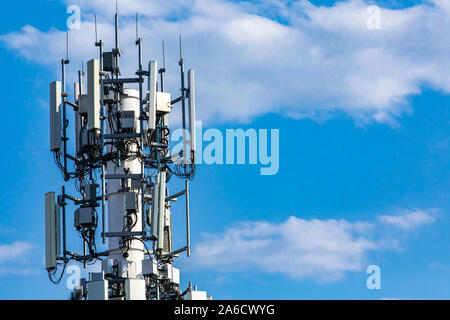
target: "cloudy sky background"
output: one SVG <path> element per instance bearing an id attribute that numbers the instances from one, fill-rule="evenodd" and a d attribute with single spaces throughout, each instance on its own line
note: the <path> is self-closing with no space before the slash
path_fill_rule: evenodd
<path id="1" fill-rule="evenodd" d="M 183 284 L 190 280 L 217 298 L 448 298 L 450 259 L 448 251 L 449 133 L 448 96 L 450 89 L 450 34 L 450 4 L 444 0 L 416 1 L 282 1 L 272 0 L 250 1 L 201 0 L 191 1 L 158 1 L 120 0 L 122 71 L 129 76 L 135 72 L 137 53 L 135 46 L 135 11 L 140 13 L 140 34 L 144 39 L 144 57 L 161 60 L 161 40 L 166 41 L 167 89 L 176 97 L 178 93 L 178 34 L 183 36 L 183 55 L 188 67 L 196 68 L 198 99 L 198 117 L 206 128 L 280 128 L 280 171 L 276 176 L 260 177 L 258 166 L 200 166 L 192 191 L 193 258 L 181 260 Z M 60 61 L 65 55 L 67 5 L 80 5 L 82 22 L 80 30 L 70 30 L 70 84 L 83 63 L 96 55 L 93 19 L 96 12 L 100 39 L 105 42 L 105 48 L 112 47 L 114 7 L 106 0 L 41 1 L 7 3 L 1 15 L 0 54 L 4 66 L 2 82 L 5 150 L 1 163 L 5 169 L 2 196 L 3 213 L 0 219 L 0 298 L 67 298 L 64 282 L 57 288 L 50 284 L 43 269 L 43 194 L 49 190 L 58 191 L 62 182 L 48 150 L 48 83 L 60 77 Z M 382 290 L 366 289 L 366 267 L 379 264 L 382 272 Z M 368 6 L 374 4 L 381 6 L 381 30 L 367 28 Z M 183 245 L 182 206 L 174 210 L 176 241 Z M 70 245 L 77 246 L 79 241 L 73 236 Z"/>

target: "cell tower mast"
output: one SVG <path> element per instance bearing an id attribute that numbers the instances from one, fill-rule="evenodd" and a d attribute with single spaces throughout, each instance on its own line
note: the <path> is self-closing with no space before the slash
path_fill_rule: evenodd
<path id="1" fill-rule="evenodd" d="M 69 100 L 66 90 L 65 66 L 69 64 L 68 49 L 66 59 L 61 60 L 62 80 L 50 83 L 50 149 L 66 183 L 73 182 L 79 196 L 71 196 L 63 185 L 59 195 L 49 191 L 45 196 L 46 266 L 51 282 L 60 283 L 68 262 L 73 261 L 86 265 L 101 259 L 101 273 L 90 273 L 87 279 L 83 278 L 71 294 L 72 299 L 118 300 L 155 300 L 178 299 L 197 300 L 210 299 L 205 292 L 193 289 L 191 283 L 185 291 L 180 290 L 180 272 L 174 265 L 174 259 L 184 252 L 190 257 L 189 183 L 195 176 L 195 94 L 194 69 L 187 72 L 187 88 L 185 81 L 184 61 L 181 56 L 181 35 L 180 40 L 180 60 L 181 96 L 172 101 L 169 93 L 164 92 L 165 56 L 163 66 L 158 70 L 157 61 L 151 60 L 147 69 L 143 69 L 142 40 L 139 36 L 138 17 L 136 13 L 136 44 L 138 52 L 138 67 L 135 76 L 126 78 L 121 76 L 119 61 L 122 54 L 119 47 L 119 17 L 116 6 L 115 23 L 115 47 L 109 52 L 104 52 L 103 40 L 98 40 L 96 15 L 95 20 L 95 46 L 99 48 L 99 59 L 88 60 L 86 74 L 87 80 L 86 89 L 84 83 L 84 67 L 78 73 L 78 82 L 74 83 L 73 100 Z M 173 248 L 171 205 L 181 196 L 185 196 L 186 224 L 186 245 L 179 249 Z M 170 153 L 168 116 L 178 102 L 182 107 L 183 149 L 174 155 Z M 71 216 L 75 228 L 81 237 L 83 252 L 77 253 L 67 248 L 67 221 L 69 217 L 69 205 L 76 207 Z M 74 150 L 68 150 L 68 107 L 74 111 Z M 172 176 L 185 181 L 185 189 L 173 194 L 169 194 L 168 183 Z M 107 251 L 96 251 L 99 235 L 103 244 L 107 245 Z M 69 162 L 73 163 L 73 169 L 69 169 Z M 138 90 L 128 87 L 134 84 Z M 187 116 L 189 128 L 185 125 Z"/>

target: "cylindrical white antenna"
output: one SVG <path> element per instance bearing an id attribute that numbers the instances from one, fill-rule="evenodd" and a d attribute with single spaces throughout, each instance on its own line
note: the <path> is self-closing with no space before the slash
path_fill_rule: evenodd
<path id="1" fill-rule="evenodd" d="M 165 44 L 163 40 L 162 43 L 162 51 L 163 65 L 164 73 L 165 71 L 166 66 L 165 57 Z"/>
<path id="2" fill-rule="evenodd" d="M 136 11 L 136 19 L 135 17 L 136 23 L 136 42 L 139 38 L 139 34 L 138 23 L 138 14 Z"/>
<path id="3" fill-rule="evenodd" d="M 120 54 L 119 43 L 119 24 L 118 5 L 118 1 L 116 0 L 116 4 L 115 23 L 115 65 L 117 69 L 116 78 L 120 77 L 119 76 L 119 58 Z"/>
<path id="4" fill-rule="evenodd" d="M 166 72 L 165 61 L 165 45 L 163 40 L 162 42 L 162 54 L 163 64 L 162 68 L 159 69 L 160 77 L 160 88 L 163 93 L 164 90 L 164 73 Z"/>
<path id="5" fill-rule="evenodd" d="M 181 61 L 182 59 L 182 37 L 180 33 L 179 35 L 179 55 Z"/>
<path id="6" fill-rule="evenodd" d="M 98 35 L 97 24 L 96 13 L 94 16 L 95 32 L 95 40 L 97 44 L 98 41 Z"/>
<path id="7" fill-rule="evenodd" d="M 69 60 L 69 32 L 66 32 L 66 60 Z"/>
<path id="8" fill-rule="evenodd" d="M 155 129 L 156 127 L 156 97 L 157 75 L 157 62 L 155 61 L 150 61 L 149 66 L 149 77 L 148 81 L 149 101 L 149 110 L 147 126 L 148 129 Z"/>

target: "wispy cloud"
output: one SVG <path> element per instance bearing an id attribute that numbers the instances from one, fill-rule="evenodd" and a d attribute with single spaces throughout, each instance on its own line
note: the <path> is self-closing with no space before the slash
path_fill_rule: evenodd
<path id="1" fill-rule="evenodd" d="M 18 275 L 22 276 L 35 275 L 44 272 L 43 270 L 40 270 L 36 268 L 24 268 L 18 267 L 20 268 L 8 267 L 0 267 L 0 276 L 6 276 L 11 275 L 16 276 Z"/>
<path id="2" fill-rule="evenodd" d="M 193 253 L 194 267 L 211 268 L 229 272 L 256 270 L 269 273 L 280 273 L 294 279 L 314 278 L 323 281 L 336 281 L 342 278 L 346 272 L 363 271 L 368 255 L 371 251 L 397 249 L 398 239 L 385 239 L 381 231 L 387 225 L 396 227 L 405 232 L 433 222 L 435 220 L 418 219 L 407 210 L 401 214 L 394 216 L 402 221 L 415 221 L 404 224 L 400 223 L 393 223 L 389 216 L 383 216 L 373 222 L 351 222 L 344 220 L 320 220 L 316 219 L 308 220 L 291 217 L 283 223 L 274 223 L 258 221 L 254 222 L 241 222 L 219 234 L 207 234 L 202 242 L 195 247 Z M 422 216 L 426 215 L 427 211 L 421 210 Z"/>
<path id="3" fill-rule="evenodd" d="M 273 224 L 266 222 L 253 222 L 241 223 L 219 235 L 210 235 L 200 244 L 195 249 L 193 255 L 196 263 L 204 267 L 212 267 L 224 270 L 238 270 L 256 268 L 262 271 L 272 273 L 282 273 L 296 279 L 301 279 L 307 277 L 318 277 L 322 280 L 331 280 L 341 278 L 345 271 L 356 271 L 362 268 L 363 255 L 369 250 L 377 249 L 377 244 L 361 235 L 364 229 L 369 226 L 358 223 L 353 224 L 343 220 L 306 220 L 290 217 L 286 222 L 279 224 Z"/>
<path id="4" fill-rule="evenodd" d="M 223 0 L 159 1 L 121 0 L 119 10 L 121 14 L 121 46 L 125 54 L 122 66 L 126 74 L 135 74 L 135 36 L 134 13 L 140 11 L 140 28 L 144 41 L 144 52 L 148 58 L 160 58 L 161 39 L 166 39 L 168 70 L 167 87 L 178 95 L 177 63 L 177 35 L 183 33 L 184 52 L 187 62 L 197 68 L 199 116 L 205 121 L 246 121 L 263 114 L 273 112 L 297 118 L 309 117 L 322 119 L 341 112 L 349 114 L 359 121 L 391 122 L 409 110 L 408 97 L 421 93 L 422 84 L 450 93 L 450 81 L 445 71 L 450 68 L 450 34 L 442 31 L 450 28 L 450 11 L 446 0 L 431 0 L 431 5 L 420 4 L 404 9 L 381 9 L 381 30 L 369 30 L 366 23 L 368 18 L 367 4 L 360 0 L 339 1 L 331 7 L 317 6 L 306 0 L 291 1 L 258 1 L 257 6 L 247 2 L 231 2 Z M 80 29 L 70 32 L 72 69 L 79 68 L 81 61 L 97 56 L 94 40 L 93 13 L 97 12 L 100 38 L 106 41 L 106 50 L 112 46 L 113 33 L 112 16 L 114 9 L 109 0 L 69 0 L 66 4 L 80 4 L 83 22 Z M 1 40 L 11 49 L 27 59 L 48 65 L 57 63 L 65 54 L 65 30 L 42 31 L 30 26 L 24 26 L 21 30 L 1 36 Z"/>
<path id="5" fill-rule="evenodd" d="M 17 241 L 11 244 L 0 244 L 0 276 L 15 275 L 32 275 L 37 274 L 41 271 L 37 269 L 39 268 L 28 267 L 23 264 L 24 261 L 29 261 L 25 258 L 32 253 L 33 248 L 36 247 L 32 243 L 20 241 Z"/>
<path id="6" fill-rule="evenodd" d="M 14 261 L 21 258 L 26 254 L 30 253 L 33 248 L 33 246 L 31 243 L 19 241 L 17 241 L 11 244 L 0 244 L 0 264 L 11 261 Z"/>
<path id="7" fill-rule="evenodd" d="M 427 211 L 421 210 L 410 211 L 408 210 L 403 210 L 400 214 L 396 215 L 382 215 L 377 218 L 381 223 L 394 226 L 401 229 L 408 230 L 413 230 L 418 228 L 422 226 L 431 224 L 435 221 L 436 209 L 432 209 Z"/>

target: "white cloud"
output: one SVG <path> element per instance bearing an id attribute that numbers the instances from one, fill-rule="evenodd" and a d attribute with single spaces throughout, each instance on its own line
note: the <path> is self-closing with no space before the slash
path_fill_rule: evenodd
<path id="1" fill-rule="evenodd" d="M 211 268 L 223 271 L 255 271 L 271 273 L 280 273 L 294 279 L 314 278 L 323 281 L 336 281 L 342 278 L 346 272 L 362 271 L 367 265 L 367 257 L 371 251 L 388 250 L 395 250 L 399 247 L 397 238 L 389 238 L 382 232 L 385 225 L 392 225 L 404 231 L 408 231 L 423 224 L 433 223 L 425 211 L 406 212 L 402 215 L 394 216 L 398 219 L 391 219 L 392 216 L 381 216 L 374 222 L 349 222 L 345 220 L 320 220 L 316 219 L 308 220 L 291 217 L 283 223 L 255 222 L 241 222 L 219 234 L 206 234 L 204 240 L 194 247 L 192 268 Z"/>
<path id="2" fill-rule="evenodd" d="M 18 276 L 16 275 L 22 276 L 35 275 L 43 272 L 43 270 L 39 270 L 35 268 L 22 268 L 4 267 L 0 267 L 0 276 L 5 276 L 9 275 Z"/>
<path id="3" fill-rule="evenodd" d="M 450 12 L 447 1 L 432 0 L 433 5 L 417 5 L 404 9 L 381 9 L 381 30 L 370 30 L 365 26 L 368 17 L 367 6 L 362 0 L 339 1 L 332 7 L 316 6 L 305 0 L 295 1 L 289 4 L 274 0 L 261 1 L 257 4 L 228 2 L 224 0 L 159 1 L 121 0 L 119 4 L 121 15 L 121 46 L 125 54 L 122 65 L 128 75 L 134 74 L 136 61 L 134 13 L 140 11 L 140 29 L 143 37 L 146 57 L 160 58 L 160 42 L 167 39 L 168 87 L 174 94 L 178 94 L 177 35 L 182 32 L 184 39 L 184 51 L 187 63 L 196 68 L 198 95 L 199 117 L 205 121 L 246 121 L 269 112 L 284 114 L 295 118 L 312 117 L 328 117 L 337 112 L 345 112 L 359 121 L 391 122 L 409 110 L 408 99 L 411 95 L 420 94 L 423 84 L 450 93 L 450 80 L 445 71 L 450 68 L 450 34 L 442 31 L 450 28 Z M 97 56 L 94 40 L 93 13 L 97 11 L 100 37 L 106 42 L 107 48 L 112 46 L 114 8 L 109 0 L 71 0 L 66 3 L 81 5 L 83 22 L 81 30 L 71 31 L 71 58 L 74 64 L 69 67 L 75 71 L 84 60 Z M 52 66 L 57 71 L 57 64 L 64 55 L 64 31 L 57 30 L 41 31 L 31 26 L 26 26 L 20 30 L 0 37 L 8 47 L 27 59 Z"/>
<path id="4" fill-rule="evenodd" d="M 41 271 L 36 268 L 24 266 L 23 263 L 29 261 L 27 258 L 32 252 L 34 245 L 28 242 L 18 241 L 11 244 L 0 244 L 0 276 L 14 276 L 21 275 L 21 276 L 38 274 Z"/>
<path id="5" fill-rule="evenodd" d="M 436 210 L 431 209 L 427 211 L 422 210 L 418 210 L 412 211 L 404 210 L 398 215 L 383 215 L 378 217 L 379 221 L 384 224 L 389 225 L 405 230 L 413 230 L 418 228 L 424 225 L 432 224 L 435 220 L 435 216 Z"/>
<path id="6" fill-rule="evenodd" d="M 194 266 L 211 267 L 229 271 L 239 271 L 255 268 L 261 271 L 272 273 L 281 273 L 295 279 L 301 279 L 307 277 L 315 277 L 327 281 L 337 280 L 347 271 L 357 271 L 362 269 L 364 256 L 367 251 L 377 249 L 377 244 L 373 241 L 368 239 L 361 234 L 371 225 L 356 223 L 350 223 L 344 220 L 306 220 L 290 217 L 286 222 L 279 224 L 273 224 L 265 222 L 253 222 L 241 223 L 219 235 L 209 235 L 202 243 L 195 247 L 193 254 Z"/>
<path id="7" fill-rule="evenodd" d="M 11 261 L 15 261 L 19 259 L 23 259 L 25 255 L 31 253 L 29 252 L 33 249 L 33 245 L 27 242 L 17 241 L 11 244 L 0 244 L 0 264 Z"/>

